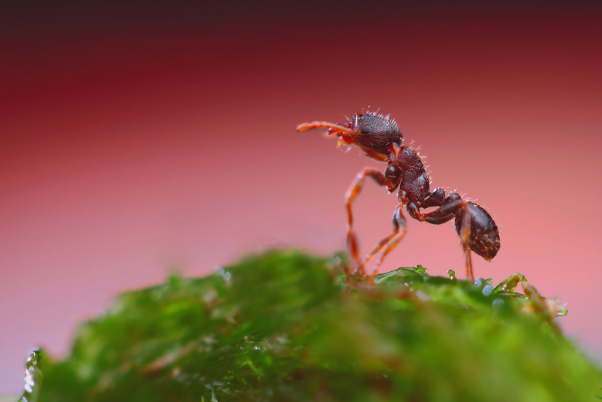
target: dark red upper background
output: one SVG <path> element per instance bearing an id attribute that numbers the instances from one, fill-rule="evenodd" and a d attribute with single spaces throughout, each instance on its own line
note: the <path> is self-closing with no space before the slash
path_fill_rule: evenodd
<path id="1" fill-rule="evenodd" d="M 273 246 L 300 247 L 323 254 L 343 249 L 346 230 L 342 196 L 355 174 L 364 166 L 384 167 L 354 151 L 344 154 L 318 132 L 296 133 L 294 127 L 305 120 L 337 120 L 369 106 L 395 116 L 407 142 L 414 140 L 428 157 L 434 186 L 449 187 L 478 200 L 493 214 L 501 230 L 502 250 L 490 264 L 475 256 L 475 275 L 500 281 L 519 270 L 544 294 L 568 301 L 569 315 L 559 321 L 593 358 L 602 359 L 599 283 L 602 277 L 600 178 L 602 174 L 602 29 L 600 9 L 574 2 L 486 3 L 432 3 L 428 6 L 346 4 L 326 5 L 307 1 L 295 8 L 267 3 L 213 4 L 105 3 L 100 7 L 79 4 L 27 5 L 17 2 L 1 5 L 0 128 L 0 394 L 20 391 L 23 362 L 30 347 L 43 344 L 56 354 L 65 353 L 77 322 L 100 313 L 113 295 L 124 290 L 157 283 L 173 268 L 187 275 L 203 275 L 245 253 Z M 451 224 L 439 227 L 409 221 L 409 233 L 383 269 L 421 264 L 440 276 L 450 268 L 463 273 L 459 241 Z M 357 221 L 363 251 L 389 232 L 396 197 L 368 184 L 357 205 Z"/>

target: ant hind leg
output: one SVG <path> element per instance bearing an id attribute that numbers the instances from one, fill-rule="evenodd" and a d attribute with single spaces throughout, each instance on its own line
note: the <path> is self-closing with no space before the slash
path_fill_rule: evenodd
<path id="1" fill-rule="evenodd" d="M 461 219 L 459 228 L 458 232 L 461 242 L 465 258 L 466 272 L 466 277 L 474 282 L 474 277 L 472 267 L 471 251 L 469 247 L 470 236 L 471 232 L 471 216 L 466 203 L 465 202 L 460 211 L 459 217 L 455 219 Z"/>

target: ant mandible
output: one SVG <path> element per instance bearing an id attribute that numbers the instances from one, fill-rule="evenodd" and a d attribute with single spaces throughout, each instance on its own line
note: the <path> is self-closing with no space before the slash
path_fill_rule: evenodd
<path id="1" fill-rule="evenodd" d="M 474 202 L 465 200 L 457 193 L 446 194 L 440 187 L 430 191 L 430 181 L 419 154 L 409 146 L 402 145 L 403 136 L 395 121 L 388 116 L 372 112 L 355 113 L 347 123 L 333 123 L 322 121 L 316 121 L 300 124 L 296 130 L 301 132 L 322 129 L 327 129 L 329 135 L 337 135 L 340 145 L 356 145 L 369 157 L 387 163 L 384 173 L 372 168 L 364 168 L 354 179 L 345 196 L 345 201 L 348 218 L 347 246 L 351 257 L 358 263 L 357 274 L 366 275 L 365 267 L 373 257 L 382 251 L 382 255 L 375 265 L 370 279 L 372 282 L 383 260 L 399 243 L 407 233 L 406 222 L 402 210 L 404 206 L 411 217 L 419 221 L 438 225 L 454 219 L 456 230 L 460 238 L 465 258 L 466 272 L 467 277 L 474 281 L 471 258 L 471 250 L 488 261 L 495 257 L 500 248 L 500 236 L 495 222 L 486 210 Z M 399 188 L 398 195 L 399 204 L 395 210 L 393 217 L 393 232 L 376 244 L 371 253 L 361 262 L 357 237 L 353 229 L 352 204 L 361 191 L 366 176 L 370 178 L 378 185 L 387 189 L 390 193 Z M 438 206 L 436 210 L 426 213 L 420 210 Z"/>

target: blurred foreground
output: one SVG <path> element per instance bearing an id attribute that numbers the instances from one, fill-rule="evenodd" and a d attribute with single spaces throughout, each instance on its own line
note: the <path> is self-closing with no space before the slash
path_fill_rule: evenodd
<path id="1" fill-rule="evenodd" d="M 30 374 L 23 401 L 33 402 L 72 401 L 273 401 L 381 401 L 400 400 L 423 401 L 593 401 L 602 381 L 602 374 L 561 334 L 552 317 L 565 312 L 559 304 L 539 297 L 528 283 L 522 282 L 526 295 L 514 292 L 520 277 L 495 287 L 488 280 L 477 280 L 476 284 L 450 277 L 430 277 L 424 268 L 403 268 L 378 276 L 375 287 L 355 278 L 348 285 L 340 268 L 346 264 L 344 257 L 320 258 L 292 251 L 276 251 L 249 257 L 234 266 L 221 268 L 208 277 L 197 279 L 172 277 L 162 285 L 122 294 L 102 316 L 81 325 L 70 355 L 64 361 L 55 361 L 43 350 L 32 353 L 28 367 Z"/>

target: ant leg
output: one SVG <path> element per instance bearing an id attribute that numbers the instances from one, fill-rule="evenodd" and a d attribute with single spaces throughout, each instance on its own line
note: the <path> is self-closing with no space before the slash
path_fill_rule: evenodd
<path id="1" fill-rule="evenodd" d="M 365 272 L 365 267 L 372 258 L 377 254 L 386 246 L 385 250 L 376 264 L 371 275 L 373 279 L 377 273 L 379 268 L 387 254 L 388 254 L 395 248 L 405 235 L 407 233 L 406 222 L 405 218 L 402 213 L 403 204 L 400 204 L 395 210 L 393 217 L 393 232 L 388 236 L 379 241 L 371 252 L 362 263 L 359 269 L 363 272 Z"/>
<path id="2" fill-rule="evenodd" d="M 447 222 L 455 217 L 459 210 L 467 207 L 467 203 L 456 193 L 452 193 L 441 203 L 438 209 L 428 213 L 422 213 L 416 205 L 411 202 L 407 204 L 407 210 L 410 216 L 419 221 L 438 225 Z M 436 205 L 429 204 L 425 207 L 433 206 L 437 206 Z M 419 208 L 425 208 L 424 204 Z M 427 200 L 431 200 L 430 196 Z"/>
<path id="3" fill-rule="evenodd" d="M 466 277 L 469 278 L 474 283 L 474 277 L 472 267 L 471 255 L 471 251 L 469 248 L 470 235 L 471 225 L 471 219 L 466 202 L 465 205 L 462 209 L 460 213 L 462 219 L 460 225 L 460 229 L 458 232 L 460 236 L 461 242 L 463 249 L 465 258 L 466 270 Z"/>
<path id="4" fill-rule="evenodd" d="M 345 195 L 345 203 L 348 216 L 347 248 L 351 257 L 356 261 L 358 268 L 358 272 L 363 275 L 363 267 L 360 261 L 359 252 L 359 245 L 356 234 L 353 229 L 353 221 L 352 204 L 361 191 L 366 177 L 370 177 L 378 185 L 386 188 L 387 180 L 382 172 L 372 168 L 364 168 L 361 172 L 357 174 Z"/>
<path id="5" fill-rule="evenodd" d="M 467 202 L 463 200 L 458 194 L 453 193 L 449 195 L 438 209 L 432 212 L 424 214 L 420 212 L 418 207 L 413 203 L 409 203 L 407 206 L 408 213 L 414 218 L 420 221 L 425 221 L 432 224 L 442 224 L 454 218 L 459 214 L 460 222 L 456 221 L 458 235 L 460 237 L 465 259 L 466 273 L 466 277 L 474 281 L 472 266 L 471 251 L 469 247 L 471 228 L 471 217 Z"/>
<path id="6" fill-rule="evenodd" d="M 407 233 L 406 222 L 403 216 L 401 211 L 402 205 L 400 205 L 396 211 L 394 222 L 395 222 L 394 227 L 397 231 L 388 243 L 386 247 L 381 256 L 375 265 L 372 273 L 370 278 L 370 282 L 374 284 L 374 279 L 376 276 L 380 267 L 383 262 L 385 257 L 395 248 Z M 401 226 L 401 232 L 399 229 Z"/>

